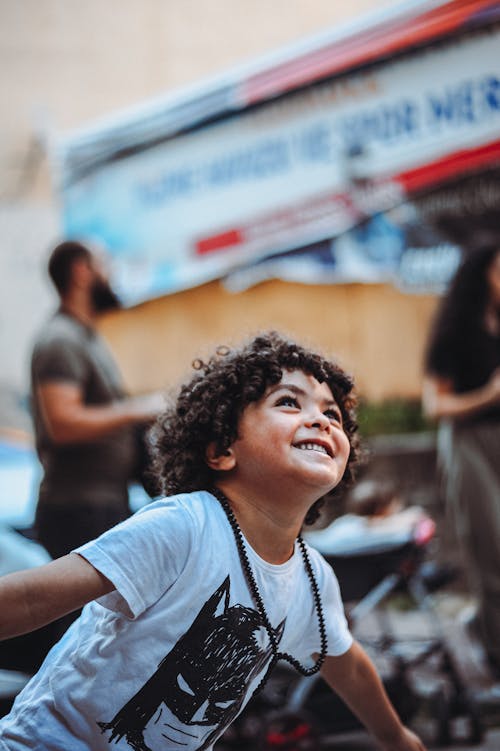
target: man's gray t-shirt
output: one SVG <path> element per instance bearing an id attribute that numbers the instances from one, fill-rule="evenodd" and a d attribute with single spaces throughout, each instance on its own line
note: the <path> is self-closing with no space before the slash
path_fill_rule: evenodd
<path id="1" fill-rule="evenodd" d="M 43 420 L 37 397 L 37 386 L 50 382 L 65 382 L 77 385 L 82 389 L 83 400 L 86 405 L 103 406 L 122 398 L 124 393 L 118 369 L 103 339 L 97 332 L 63 312 L 59 312 L 44 326 L 35 343 L 31 362 L 32 404 L 37 450 L 44 472 L 39 494 L 39 505 L 78 505 L 122 508 L 128 501 L 128 483 L 137 465 L 137 443 L 133 427 L 123 428 L 92 442 L 58 445 L 52 441 Z"/>

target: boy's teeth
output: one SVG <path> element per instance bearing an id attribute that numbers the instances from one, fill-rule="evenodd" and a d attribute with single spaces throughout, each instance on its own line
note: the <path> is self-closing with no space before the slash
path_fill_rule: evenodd
<path id="1" fill-rule="evenodd" d="M 298 445 L 298 448 L 306 450 L 313 450 L 318 451 L 325 454 L 329 454 L 328 453 L 325 447 L 315 443 L 303 443 Z"/>

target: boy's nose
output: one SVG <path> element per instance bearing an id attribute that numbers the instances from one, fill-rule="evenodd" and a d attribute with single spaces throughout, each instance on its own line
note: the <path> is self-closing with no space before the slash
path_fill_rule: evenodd
<path id="1" fill-rule="evenodd" d="M 306 422 L 307 426 L 323 429 L 330 428 L 330 419 L 322 411 L 316 411 L 309 416 Z"/>

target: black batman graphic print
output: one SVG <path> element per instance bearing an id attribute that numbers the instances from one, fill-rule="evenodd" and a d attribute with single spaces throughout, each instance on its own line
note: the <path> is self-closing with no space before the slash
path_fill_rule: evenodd
<path id="1" fill-rule="evenodd" d="M 257 610 L 237 604 L 229 607 L 230 581 L 229 575 L 203 606 L 188 630 L 160 663 L 151 677 L 109 722 L 97 722 L 103 733 L 109 732 L 109 743 L 125 738 L 129 746 L 136 751 L 160 751 L 172 748 L 193 748 L 194 739 L 202 737 L 201 745 L 196 746 L 196 751 L 207 749 L 231 722 L 241 709 L 250 683 L 266 665 L 272 656 L 268 638 L 262 639 L 265 627 Z M 280 642 L 284 629 L 284 620 L 275 630 L 276 642 Z M 206 735 L 200 736 L 200 727 L 206 728 Z"/>

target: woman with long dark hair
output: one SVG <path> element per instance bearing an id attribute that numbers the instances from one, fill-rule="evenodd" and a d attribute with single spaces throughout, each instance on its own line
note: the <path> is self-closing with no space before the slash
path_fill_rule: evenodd
<path id="1" fill-rule="evenodd" d="M 500 676 L 500 244 L 490 244 L 467 253 L 438 309 L 430 334 L 425 359 L 425 375 L 423 389 L 423 406 L 427 415 L 439 420 L 438 441 L 438 456 L 442 473 L 445 498 L 454 518 L 457 536 L 462 548 L 471 586 L 478 603 L 476 623 L 494 672 Z"/>

